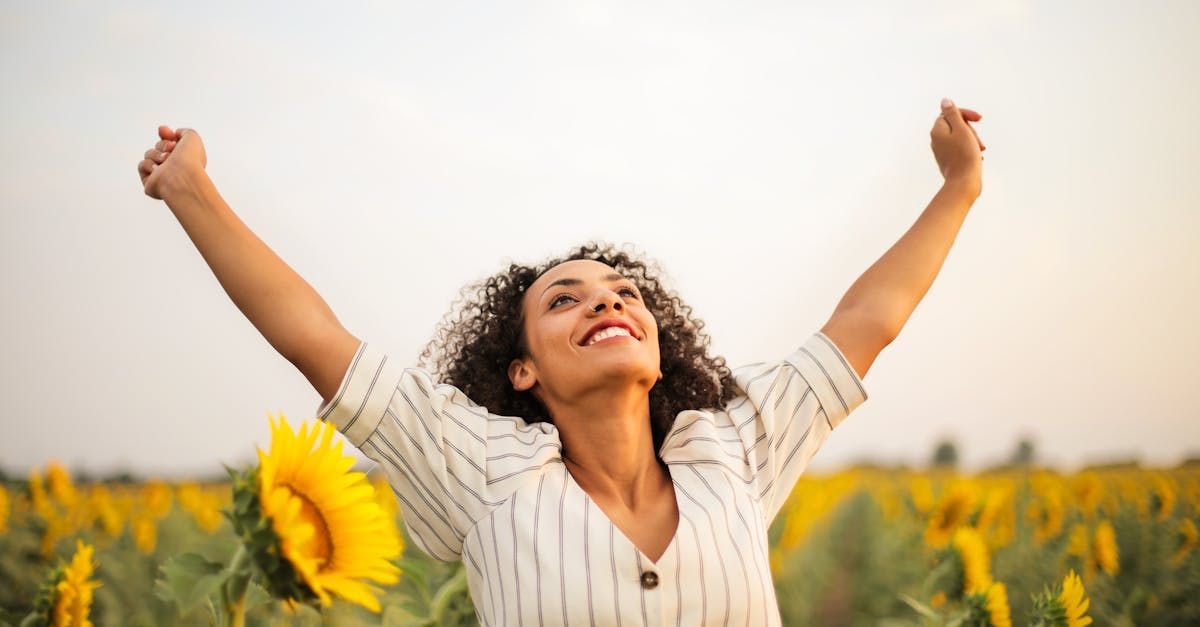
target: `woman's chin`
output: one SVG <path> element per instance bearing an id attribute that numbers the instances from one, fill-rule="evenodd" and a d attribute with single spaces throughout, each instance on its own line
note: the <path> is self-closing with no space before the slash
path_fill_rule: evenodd
<path id="1" fill-rule="evenodd" d="M 648 380 L 652 381 L 657 379 L 658 373 L 657 365 L 650 364 L 641 359 L 637 359 L 630 356 L 607 356 L 601 359 L 590 360 L 586 367 L 590 376 L 599 376 L 603 378 L 632 382 Z"/>

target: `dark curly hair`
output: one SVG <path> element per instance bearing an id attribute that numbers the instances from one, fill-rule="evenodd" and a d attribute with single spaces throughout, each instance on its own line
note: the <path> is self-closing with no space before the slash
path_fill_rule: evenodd
<path id="1" fill-rule="evenodd" d="M 666 289 L 658 277 L 664 274 L 658 263 L 648 261 L 625 245 L 618 249 L 611 244 L 593 241 L 579 246 L 560 257 L 532 266 L 510 263 L 506 270 L 464 287 L 437 328 L 435 335 L 420 355 L 420 365 L 436 375 L 440 382 L 458 387 L 470 400 L 496 414 L 522 417 L 527 423 L 553 421 L 545 406 L 530 392 L 514 390 L 507 373 L 511 361 L 529 356 L 523 325 L 523 298 L 526 290 L 547 270 L 566 261 L 586 259 L 604 263 L 634 282 L 641 291 L 643 303 L 657 321 L 662 378 L 649 392 L 650 417 L 656 457 L 679 411 L 723 406 L 735 396 L 736 384 L 724 357 L 708 355 L 710 339 L 703 331 L 704 322 L 694 317 L 675 291 Z"/>

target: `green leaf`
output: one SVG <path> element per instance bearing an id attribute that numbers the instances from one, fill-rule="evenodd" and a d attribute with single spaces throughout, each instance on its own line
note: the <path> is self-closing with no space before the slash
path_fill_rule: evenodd
<path id="1" fill-rule="evenodd" d="M 394 561 L 401 569 L 406 576 L 415 576 L 419 581 L 424 582 L 428 581 L 429 565 L 426 561 L 416 559 L 409 557 L 402 557 Z"/>
<path id="2" fill-rule="evenodd" d="M 210 561 L 202 556 L 192 553 L 185 553 L 168 559 L 161 569 L 162 575 L 155 587 L 156 594 L 165 601 L 173 601 L 177 604 L 181 615 L 185 614 L 218 590 L 228 576 L 222 564 Z"/>
<path id="3" fill-rule="evenodd" d="M 385 608 L 381 618 L 381 625 L 388 627 L 426 627 L 433 624 L 432 619 L 411 612 L 394 605 Z"/>
<path id="4" fill-rule="evenodd" d="M 898 597 L 904 602 L 916 611 L 927 618 L 936 619 L 940 618 L 938 614 L 931 608 L 910 596 L 899 592 Z"/>
<path id="5" fill-rule="evenodd" d="M 261 605 L 271 600 L 270 594 L 260 585 L 251 581 L 246 592 L 245 601 L 245 608 L 247 612 L 254 607 Z"/>

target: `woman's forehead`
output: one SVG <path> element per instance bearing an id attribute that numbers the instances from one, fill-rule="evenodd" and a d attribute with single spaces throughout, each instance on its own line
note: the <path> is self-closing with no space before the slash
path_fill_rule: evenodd
<path id="1" fill-rule="evenodd" d="M 544 285 L 562 278 L 572 278 L 584 280 L 592 278 L 604 278 L 613 274 L 620 274 L 610 266 L 601 262 L 593 260 L 582 259 L 565 261 L 550 268 L 536 279 L 533 286 Z"/>

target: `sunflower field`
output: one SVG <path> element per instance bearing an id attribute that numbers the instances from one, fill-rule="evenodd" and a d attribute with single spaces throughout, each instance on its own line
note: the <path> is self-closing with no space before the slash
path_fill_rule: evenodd
<path id="1" fill-rule="evenodd" d="M 283 418 L 272 424 L 272 441 L 252 468 L 226 469 L 226 479 L 202 482 L 79 481 L 56 462 L 0 484 L 0 625 L 476 625 L 462 564 L 433 561 L 410 544 L 397 504 L 382 478 L 355 471 L 339 436 L 323 422 L 292 428 Z M 944 469 L 913 470 L 860 467 L 824 476 L 804 475 L 771 527 L 771 562 L 785 625 L 979 626 L 1200 625 L 1200 464 L 1153 470 L 1129 465 L 1088 469 L 1070 475 L 1028 466 L 968 475 Z"/>

